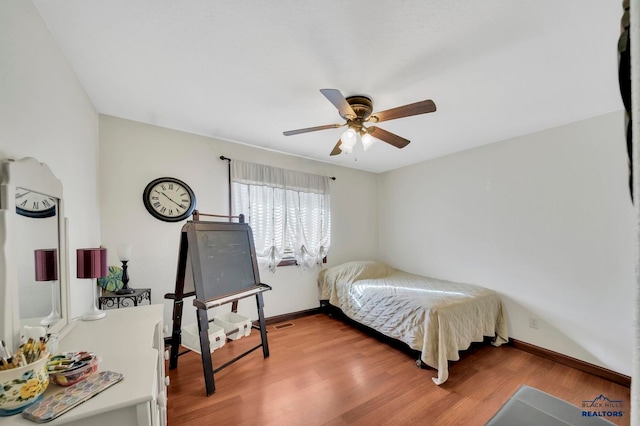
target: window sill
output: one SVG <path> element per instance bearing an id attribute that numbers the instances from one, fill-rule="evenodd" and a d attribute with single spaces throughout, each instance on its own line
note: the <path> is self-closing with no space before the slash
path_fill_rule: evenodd
<path id="1" fill-rule="evenodd" d="M 296 266 L 298 265 L 295 259 L 293 258 L 282 259 L 281 261 L 278 265 L 278 267 L 285 266 Z M 325 256 L 323 259 L 323 263 L 325 264 L 327 263 L 327 259 Z"/>
<path id="2" fill-rule="evenodd" d="M 283 259 L 278 265 L 278 267 L 285 266 L 293 266 L 297 265 L 297 263 L 295 259 Z"/>

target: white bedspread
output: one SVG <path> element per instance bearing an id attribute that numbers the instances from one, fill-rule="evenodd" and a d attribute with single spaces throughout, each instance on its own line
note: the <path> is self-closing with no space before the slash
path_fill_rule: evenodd
<path id="1" fill-rule="evenodd" d="M 421 351 L 421 360 L 429 366 L 438 370 L 438 375 L 433 381 L 439 385 L 448 379 L 448 361 L 459 361 L 459 351 L 467 349 L 472 342 L 482 341 L 485 336 L 495 337 L 493 344 L 498 346 L 508 341 L 506 314 L 499 294 L 492 290 L 475 285 L 458 283 L 410 274 L 393 268 L 381 262 L 366 261 L 348 263 L 321 271 L 318 281 L 320 292 L 320 298 L 341 309 L 349 318 L 374 329 L 389 337 L 401 340 L 413 349 Z"/>

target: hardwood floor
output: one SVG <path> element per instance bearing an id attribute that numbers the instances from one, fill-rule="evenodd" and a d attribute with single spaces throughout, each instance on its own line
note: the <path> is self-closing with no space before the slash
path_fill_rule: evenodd
<path id="1" fill-rule="evenodd" d="M 277 324 L 267 326 L 270 357 L 264 359 L 261 348 L 215 374 L 216 393 L 206 397 L 200 356 L 193 352 L 179 357 L 178 368 L 168 371 L 171 381 L 168 391 L 168 421 L 170 426 L 215 425 L 483 425 L 521 385 L 526 384 L 580 406 L 582 402 L 603 395 L 610 399 L 623 401 L 622 418 L 606 418 L 619 426 L 630 423 L 629 388 L 508 346 L 479 345 L 464 352 L 459 361 L 450 363 L 450 377 L 442 386 L 436 386 L 430 378 L 436 376 L 435 370 L 417 368 L 410 354 L 377 339 L 359 329 L 324 314 L 317 314 L 289 321 L 295 325 L 279 329 Z M 230 343 L 213 353 L 214 368 L 261 342 L 259 334 L 255 329 L 250 336 Z"/>

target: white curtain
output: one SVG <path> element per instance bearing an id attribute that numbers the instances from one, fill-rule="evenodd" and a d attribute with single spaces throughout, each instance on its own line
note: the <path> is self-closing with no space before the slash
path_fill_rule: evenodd
<path id="1" fill-rule="evenodd" d="M 330 230 L 331 222 L 329 177 L 320 176 L 236 160 L 232 160 L 231 165 L 232 215 L 244 214 L 253 231 L 255 248 L 260 267 L 274 271 L 282 259 L 287 248 L 291 249 L 297 263 L 304 268 L 322 264 L 322 259 L 326 256 L 330 246 Z"/>

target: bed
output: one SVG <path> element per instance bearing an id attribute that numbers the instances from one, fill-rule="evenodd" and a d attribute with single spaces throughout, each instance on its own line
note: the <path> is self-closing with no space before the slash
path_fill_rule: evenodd
<path id="1" fill-rule="evenodd" d="M 448 379 L 448 361 L 459 361 L 459 351 L 468 349 L 472 342 L 482 342 L 486 336 L 493 337 L 492 344 L 497 347 L 508 341 L 508 334 L 506 314 L 500 295 L 494 291 L 477 285 L 458 283 L 411 274 L 391 267 L 385 263 L 374 261 L 351 262 L 321 270 L 318 279 L 320 300 L 341 310 L 347 317 L 388 337 L 402 341 L 412 349 L 420 352 L 420 361 L 438 371 L 438 375 L 432 379 L 438 386 Z"/>

